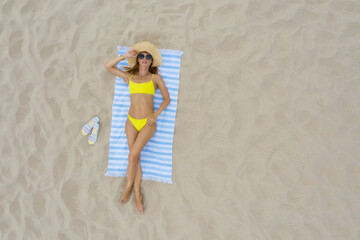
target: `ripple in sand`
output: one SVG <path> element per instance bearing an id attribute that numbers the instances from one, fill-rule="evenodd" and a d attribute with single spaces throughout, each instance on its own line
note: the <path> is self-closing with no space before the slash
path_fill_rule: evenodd
<path id="1" fill-rule="evenodd" d="M 10 39 L 9 55 L 13 60 L 17 60 L 21 58 L 22 56 L 22 46 L 23 42 L 22 37 L 22 32 L 15 32 L 11 34 Z"/>
<path id="2" fill-rule="evenodd" d="M 15 3 L 15 1 L 8 0 L 2 7 L 1 5 L 2 14 L 7 15 L 12 15 L 12 10 Z"/>
<path id="3" fill-rule="evenodd" d="M 272 155 L 270 159 L 271 163 L 271 170 L 284 186 L 289 187 L 293 186 L 296 183 L 299 178 L 299 173 L 297 167 L 296 161 L 293 158 L 295 157 L 290 157 L 285 153 L 287 152 L 277 151 Z"/>
<path id="4" fill-rule="evenodd" d="M 16 115 L 16 124 L 24 124 L 24 120 L 25 122 L 29 120 L 30 110 L 31 109 L 27 106 L 21 105 L 17 108 Z"/>
<path id="5" fill-rule="evenodd" d="M 45 198 L 42 193 L 36 193 L 33 199 L 33 209 L 35 213 L 38 217 L 42 217 L 44 216 L 46 211 L 45 210 L 46 205 L 47 201 L 46 202 Z"/>
<path id="6" fill-rule="evenodd" d="M 4 239 L 20 239 L 20 238 L 17 233 L 18 232 L 15 232 L 11 230 L 10 230 L 7 235 L 5 233 L 4 235 Z"/>
<path id="7" fill-rule="evenodd" d="M 40 175 L 45 172 L 46 172 L 46 169 L 44 165 L 40 159 L 39 158 L 32 155 L 32 156 L 29 157 L 28 162 L 29 166 L 34 170 Z"/>
<path id="8" fill-rule="evenodd" d="M 70 181 L 65 182 L 61 190 L 61 196 L 66 206 L 71 213 L 74 214 L 78 211 L 78 204 L 77 202 L 79 189 L 79 185 L 73 181 L 72 180 L 68 180 Z"/>
<path id="9" fill-rule="evenodd" d="M 25 232 L 29 239 L 45 239 L 43 235 L 44 235 L 44 233 L 43 229 L 40 224 L 36 221 L 34 221 L 33 217 L 26 217 L 25 220 Z"/>
<path id="10" fill-rule="evenodd" d="M 22 218 L 22 206 L 20 204 L 19 195 L 21 194 L 18 194 L 12 201 L 9 208 L 11 214 L 14 218 L 19 225 Z"/>
<path id="11" fill-rule="evenodd" d="M 71 238 L 68 238 L 65 234 L 61 233 L 58 233 L 58 236 L 60 240 L 71 240 Z M 109 239 L 111 239 L 110 237 Z"/>
<path id="12" fill-rule="evenodd" d="M 328 0 L 306 0 L 307 3 L 314 4 L 324 3 L 330 1 Z"/>
<path id="13" fill-rule="evenodd" d="M 66 166 L 67 161 L 66 160 L 68 157 L 66 152 L 63 152 L 57 157 L 53 164 L 53 175 L 55 180 L 57 180 L 57 182 L 63 179 L 64 179 L 64 177 Z"/>
<path id="14" fill-rule="evenodd" d="M 266 174 L 266 164 L 265 164 L 267 160 L 266 154 L 262 153 L 259 151 L 251 151 L 245 160 L 245 171 L 244 171 L 248 181 L 251 182 L 255 182 L 261 180 Z"/>
<path id="15" fill-rule="evenodd" d="M 311 111 L 299 110 L 300 111 L 296 111 L 293 115 L 293 123 L 295 124 L 296 128 L 296 129 L 300 129 L 305 133 L 311 136 L 316 136 L 318 135 L 320 126 L 316 117 Z M 304 102 L 302 105 L 307 108 L 315 104 L 312 102 L 307 101 L 305 105 Z"/>
<path id="16" fill-rule="evenodd" d="M 346 170 L 347 176 L 346 174 L 347 182 L 347 183 L 352 193 L 353 192 L 359 194 L 360 194 L 360 164 L 356 162 L 353 162 L 351 165 L 350 163 Z"/>
<path id="17" fill-rule="evenodd" d="M 40 0 L 27 0 L 25 5 L 21 8 L 21 14 L 24 15 L 30 14 L 40 10 L 44 7 L 44 3 Z"/>
<path id="18" fill-rule="evenodd" d="M 57 57 L 57 52 L 60 52 L 62 48 L 63 49 L 67 47 L 64 43 L 60 43 L 56 44 L 51 44 L 40 48 L 40 57 L 44 60 L 49 60 L 51 58 Z"/>
<path id="19" fill-rule="evenodd" d="M 206 239 L 219 240 L 223 239 L 217 234 L 216 228 L 216 224 L 215 226 L 214 223 L 211 219 L 206 219 L 202 216 L 200 215 L 196 217 L 197 221 L 197 225 L 199 228 L 201 232 L 201 238 L 198 238 L 194 237 L 194 239 Z"/>
<path id="20" fill-rule="evenodd" d="M 189 217 L 190 210 L 185 210 L 182 208 L 176 207 L 175 208 L 173 203 L 172 203 L 165 206 L 162 211 L 163 219 L 164 220 L 163 224 L 164 224 L 167 235 L 167 239 L 173 239 L 180 235 L 183 231 L 181 227 L 182 223 L 186 223 Z"/>
<path id="21" fill-rule="evenodd" d="M 319 204 L 315 188 L 310 186 L 303 186 L 305 185 L 299 183 L 288 191 L 286 195 L 287 201 L 292 204 L 295 204 L 299 206 L 306 206 L 313 207 Z M 314 205 L 312 206 L 307 203 L 314 203 Z"/>
<path id="22" fill-rule="evenodd" d="M 251 202 L 249 208 L 249 212 L 251 217 L 257 222 L 262 224 L 266 224 L 272 221 L 276 216 L 279 206 L 279 202 L 275 200 L 263 199 L 256 199 Z"/>
<path id="23" fill-rule="evenodd" d="M 201 187 L 201 189 L 206 196 L 219 196 L 223 192 L 228 179 L 226 165 L 221 162 L 229 160 L 221 156 L 217 156 L 218 160 L 215 161 L 208 158 L 205 161 L 204 159 L 202 167 L 200 170 L 197 179 Z"/>

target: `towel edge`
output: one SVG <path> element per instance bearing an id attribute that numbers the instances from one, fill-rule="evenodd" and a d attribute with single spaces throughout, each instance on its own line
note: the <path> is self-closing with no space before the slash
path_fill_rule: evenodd
<path id="1" fill-rule="evenodd" d="M 152 180 L 158 182 L 164 183 L 171 184 L 173 183 L 171 179 L 167 179 L 151 176 L 144 176 L 143 174 L 142 180 Z M 112 177 L 127 177 L 127 173 L 123 173 L 111 171 L 107 171 L 105 175 L 105 176 Z"/>

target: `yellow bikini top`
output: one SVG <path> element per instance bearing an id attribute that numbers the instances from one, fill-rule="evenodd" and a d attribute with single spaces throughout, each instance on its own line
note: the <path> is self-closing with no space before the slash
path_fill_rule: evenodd
<path id="1" fill-rule="evenodd" d="M 130 94 L 137 93 L 142 93 L 154 95 L 155 91 L 154 85 L 152 80 L 154 75 L 153 73 L 150 81 L 142 83 L 136 83 L 131 81 L 133 74 L 132 74 L 129 81 L 129 90 Z"/>

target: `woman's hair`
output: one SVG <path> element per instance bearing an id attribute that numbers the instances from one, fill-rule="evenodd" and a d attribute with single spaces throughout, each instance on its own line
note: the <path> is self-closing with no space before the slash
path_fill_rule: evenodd
<path id="1" fill-rule="evenodd" d="M 130 67 L 124 67 L 124 69 L 128 72 L 132 74 L 138 73 L 139 72 L 139 68 L 138 55 L 136 58 L 136 62 L 134 66 L 132 68 Z M 151 62 L 151 65 L 149 67 L 149 72 L 154 74 L 158 74 L 159 70 L 158 67 L 153 67 Z"/>

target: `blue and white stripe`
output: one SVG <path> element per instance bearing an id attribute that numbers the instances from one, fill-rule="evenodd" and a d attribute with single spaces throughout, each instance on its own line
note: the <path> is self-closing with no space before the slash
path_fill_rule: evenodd
<path id="1" fill-rule="evenodd" d="M 159 116 L 157 120 L 157 129 L 155 134 L 150 140 L 141 153 L 141 163 L 144 180 L 151 180 L 168 183 L 172 183 L 172 150 L 178 94 L 181 58 L 183 51 L 173 50 L 161 49 L 162 61 L 162 65 L 159 69 L 162 77 L 169 92 L 171 101 L 167 107 Z M 121 78 L 116 77 L 112 114 L 112 122 L 110 138 L 109 153 L 108 170 L 105 176 L 119 177 L 123 177 L 127 176 L 128 155 L 129 151 L 125 131 L 125 123 L 127 118 L 127 114 L 130 106 L 130 98 L 128 86 Z M 158 88 L 154 96 L 154 110 L 156 111 L 164 100 Z M 125 53 L 131 48 L 122 46 L 118 46 L 118 56 Z M 118 67 L 128 66 L 127 60 L 118 63 Z"/>

